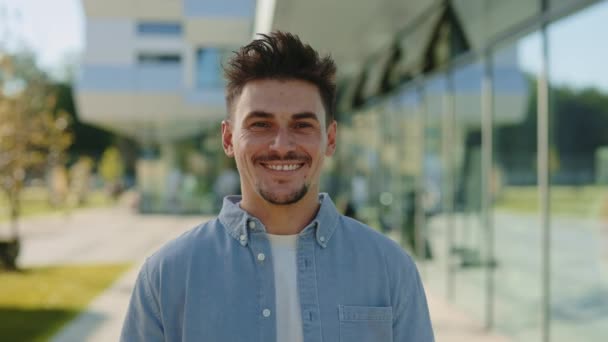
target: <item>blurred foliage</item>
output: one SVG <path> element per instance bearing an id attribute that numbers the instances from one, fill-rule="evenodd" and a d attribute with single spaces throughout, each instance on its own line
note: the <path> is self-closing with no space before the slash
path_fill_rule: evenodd
<path id="1" fill-rule="evenodd" d="M 120 154 L 119 150 L 115 147 L 108 147 L 104 152 L 101 159 L 99 166 L 100 175 L 104 181 L 109 183 L 116 182 L 120 180 L 124 172 L 124 166 Z"/>
<path id="2" fill-rule="evenodd" d="M 69 172 L 70 186 L 71 204 L 77 206 L 81 206 L 87 203 L 90 191 L 89 186 L 90 188 L 91 175 L 94 164 L 93 159 L 87 156 L 80 156 L 77 162 L 71 166 Z"/>
<path id="3" fill-rule="evenodd" d="M 73 95 L 73 86 L 69 83 L 55 83 L 50 86 L 55 95 L 56 93 L 56 102 L 55 111 L 65 111 L 69 116 L 71 124 L 71 130 L 73 134 L 74 142 L 69 148 L 68 152 L 72 160 L 77 159 L 81 155 L 87 155 L 96 159 L 100 158 L 104 150 L 109 146 L 113 144 L 117 138 L 114 134 L 81 122 L 78 117 Z"/>
<path id="4" fill-rule="evenodd" d="M 38 69 L 33 58 L 29 55 L 15 56 L 0 53 L 0 189 L 7 197 L 12 223 L 12 239 L 18 239 L 17 221 L 20 215 L 20 199 L 27 174 L 38 169 L 44 169 L 65 163 L 65 151 L 72 144 L 73 136 L 68 130 L 70 123 L 69 115 L 64 111 L 56 109 L 56 97 L 50 87 L 50 80 L 44 72 Z"/>
<path id="5" fill-rule="evenodd" d="M 125 166 L 120 153 L 117 147 L 112 146 L 105 150 L 99 163 L 99 173 L 104 181 L 108 190 L 115 198 L 119 193 L 122 180 L 124 174 Z"/>
<path id="6" fill-rule="evenodd" d="M 551 214 L 553 215 L 583 218 L 596 217 L 603 214 L 601 211 L 606 209 L 601 206 L 606 203 L 607 197 L 606 188 L 603 186 L 574 186 L 552 185 L 550 197 L 551 203 Z M 504 212 L 524 214 L 538 214 L 539 210 L 539 189 L 535 186 L 509 186 L 504 188 L 494 204 L 494 209 L 498 212 Z"/>
<path id="7" fill-rule="evenodd" d="M 75 317 L 81 311 L 86 308 L 91 300 L 110 285 L 120 275 L 129 268 L 130 264 L 103 264 L 101 265 L 81 265 L 42 267 L 24 269 L 19 272 L 0 272 L 0 283 L 2 287 L 0 294 L 0 329 L 3 341 L 47 341 L 65 324 Z"/>
<path id="8" fill-rule="evenodd" d="M 608 94 L 598 89 L 592 88 L 573 88 L 561 85 L 552 85 L 550 91 L 550 165 L 552 184 L 568 185 L 573 184 L 590 184 L 594 183 L 597 167 L 596 150 L 608 146 Z M 528 75 L 529 92 L 525 119 L 520 122 L 498 127 L 495 132 L 495 145 L 497 162 L 505 169 L 507 174 L 530 174 L 530 170 L 535 170 L 537 161 L 536 149 L 537 141 L 537 93 L 536 80 L 532 75 Z M 519 180 L 507 179 L 508 183 L 514 185 L 534 185 L 537 181 L 535 176 Z M 579 170 L 594 170 L 586 175 L 581 176 Z"/>

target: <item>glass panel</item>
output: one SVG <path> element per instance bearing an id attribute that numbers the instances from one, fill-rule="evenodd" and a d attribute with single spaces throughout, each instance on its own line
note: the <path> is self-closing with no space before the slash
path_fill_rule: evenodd
<path id="1" fill-rule="evenodd" d="M 147 53 L 140 53 L 138 56 L 138 60 L 139 64 L 151 65 L 158 64 L 179 64 L 181 61 L 181 56 L 177 54 L 169 54 Z"/>
<path id="2" fill-rule="evenodd" d="M 378 130 L 379 128 L 379 141 L 378 152 L 379 166 L 374 177 L 377 181 L 374 187 L 378 190 L 377 194 L 378 218 L 379 227 L 384 233 L 391 234 L 396 234 L 401 221 L 399 201 L 399 196 L 397 178 L 397 171 L 396 164 L 398 160 L 398 136 L 395 128 L 395 112 L 393 107 L 389 105 L 389 101 L 385 101 L 376 107 L 379 113 Z"/>
<path id="3" fill-rule="evenodd" d="M 338 181 L 340 182 L 341 196 L 336 199 L 337 205 L 346 214 L 379 229 L 381 228 L 378 222 L 378 189 L 374 187 L 378 182 L 379 164 L 379 147 L 381 143 L 380 136 L 381 132 L 378 124 L 379 114 L 379 109 L 375 108 L 357 112 L 352 115 L 343 115 L 338 128 L 339 140 L 336 162 L 339 174 Z"/>
<path id="4" fill-rule="evenodd" d="M 358 213 L 363 220 L 369 225 L 385 231 L 386 227 L 382 226 L 379 220 L 380 210 L 380 205 L 379 198 L 384 189 L 382 175 L 380 154 L 382 142 L 382 133 L 380 123 L 380 115 L 383 108 L 377 107 L 373 107 L 361 113 L 354 118 L 355 135 L 358 139 L 357 148 L 362 153 L 357 159 L 355 175 L 353 179 L 353 188 L 357 189 L 357 196 L 356 200 L 359 207 Z M 363 140 L 359 137 L 367 137 Z"/>
<path id="5" fill-rule="evenodd" d="M 151 22 L 143 22 L 137 24 L 137 30 L 138 34 L 143 35 L 165 35 L 174 36 L 182 34 L 182 27 L 180 23 L 173 23 Z"/>
<path id="6" fill-rule="evenodd" d="M 213 87 L 220 87 L 224 85 L 224 79 L 222 75 L 222 70 L 221 66 L 223 61 L 227 58 L 228 54 L 227 50 L 216 48 L 205 48 L 203 49 L 198 49 L 196 56 L 196 84 L 198 88 Z"/>
<path id="7" fill-rule="evenodd" d="M 480 321 L 483 321 L 485 278 L 484 264 L 482 257 L 485 253 L 484 249 L 485 237 L 482 225 L 481 208 L 481 181 L 482 177 L 481 150 L 481 95 L 483 68 L 481 63 L 476 63 L 457 69 L 453 75 L 454 121 L 451 137 L 451 158 L 454 183 L 454 193 L 452 206 L 454 210 L 453 221 L 454 239 L 451 251 L 452 264 L 454 268 L 455 292 L 457 303 Z"/>
<path id="8" fill-rule="evenodd" d="M 551 218 L 552 298 L 551 317 L 552 341 L 605 341 L 608 334 L 608 73 L 605 64 L 608 59 L 608 45 L 602 43 L 608 30 L 608 2 L 604 1 L 550 25 L 548 32 L 549 42 L 551 117 L 550 126 Z"/>
<path id="9" fill-rule="evenodd" d="M 537 125 L 536 94 L 537 80 L 541 64 L 541 37 L 536 33 L 497 49 L 493 58 L 494 123 L 493 132 L 494 142 L 493 151 L 494 159 L 490 177 L 493 202 L 493 220 L 495 243 L 495 310 L 494 321 L 496 326 L 519 341 L 540 341 L 541 313 L 541 241 L 540 218 L 538 206 L 537 157 Z"/>
<path id="10" fill-rule="evenodd" d="M 424 130 L 424 157 L 423 161 L 424 173 L 424 208 L 426 219 L 426 228 L 429 236 L 430 250 L 432 257 L 425 269 L 426 283 L 438 293 L 444 294 L 448 292 L 448 280 L 449 250 L 450 246 L 448 240 L 448 207 L 445 202 L 447 198 L 446 194 L 447 180 L 445 160 L 447 156 L 445 134 L 447 128 L 444 124 L 445 110 L 444 106 L 447 94 L 447 82 L 445 76 L 439 76 L 428 81 L 424 88 L 425 104 L 424 113 L 425 117 Z"/>
<path id="11" fill-rule="evenodd" d="M 414 88 L 408 88 L 398 92 L 387 105 L 387 110 L 390 114 L 390 121 L 385 121 L 385 136 L 390 136 L 392 144 L 389 148 L 390 153 L 385 156 L 391 167 L 391 181 L 388 188 L 392 191 L 393 208 L 390 219 L 393 224 L 395 236 L 399 238 L 403 246 L 408 249 L 411 255 L 416 256 L 420 260 L 427 256 L 424 248 L 427 244 L 418 245 L 418 241 L 425 241 L 417 235 L 423 233 L 417 230 L 418 226 L 416 220 L 419 193 L 417 189 L 422 170 L 422 143 L 423 123 L 419 108 L 420 104 L 420 97 L 418 91 Z"/>

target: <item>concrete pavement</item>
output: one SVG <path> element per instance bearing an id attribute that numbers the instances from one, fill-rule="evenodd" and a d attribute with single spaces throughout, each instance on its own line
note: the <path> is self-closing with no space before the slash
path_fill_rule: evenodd
<path id="1" fill-rule="evenodd" d="M 476 321 L 462 311 L 454 307 L 438 296 L 431 293 L 427 289 L 427 298 L 436 340 L 438 342 L 459 342 L 463 341 L 470 342 L 508 342 L 512 340 L 501 335 L 484 331 L 481 323 Z"/>
<path id="2" fill-rule="evenodd" d="M 87 341 L 96 342 L 117 341 L 129 298 L 139 269 L 144 258 L 166 242 L 209 218 L 198 216 L 184 217 L 151 215 L 142 217 L 123 207 L 114 208 L 90 209 L 74 212 L 70 216 L 56 215 L 27 219 L 22 222 L 23 250 L 20 260 L 21 266 L 74 263 L 125 262 L 135 262 L 134 267 L 117 280 L 112 286 L 93 301 L 87 310 L 62 329 L 52 341 L 57 342 Z M 437 341 L 486 341 L 490 342 L 509 341 L 504 337 L 484 333 L 478 323 L 431 292 L 427 294 Z"/>

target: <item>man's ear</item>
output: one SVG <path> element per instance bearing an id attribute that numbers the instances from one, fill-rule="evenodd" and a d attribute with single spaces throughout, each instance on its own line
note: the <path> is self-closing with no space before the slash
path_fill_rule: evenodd
<path id="1" fill-rule="evenodd" d="M 332 156 L 335 153 L 336 147 L 337 127 L 337 123 L 334 119 L 327 128 L 327 146 L 325 154 L 328 157 Z"/>
<path id="2" fill-rule="evenodd" d="M 223 147 L 225 154 L 229 157 L 234 157 L 234 153 L 232 137 L 232 126 L 230 120 L 223 120 L 221 124 L 222 141 Z"/>

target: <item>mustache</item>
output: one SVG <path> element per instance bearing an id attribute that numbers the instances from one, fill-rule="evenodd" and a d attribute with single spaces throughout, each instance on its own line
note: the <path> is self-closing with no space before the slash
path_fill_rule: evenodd
<path id="1" fill-rule="evenodd" d="M 286 161 L 292 161 L 308 163 L 312 159 L 308 156 L 303 154 L 299 154 L 295 152 L 288 152 L 286 155 L 282 156 L 276 153 L 273 153 L 256 157 L 253 162 L 261 162 Z"/>

